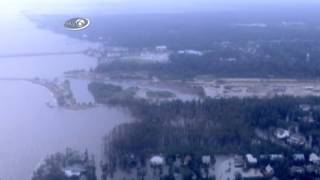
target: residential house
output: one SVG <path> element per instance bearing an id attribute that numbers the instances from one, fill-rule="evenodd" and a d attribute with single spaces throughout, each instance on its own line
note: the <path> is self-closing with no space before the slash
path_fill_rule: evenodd
<path id="1" fill-rule="evenodd" d="M 163 45 L 159 45 L 161 46 L 156 46 L 156 50 L 159 51 L 167 51 L 168 50 L 167 46 Z"/>
<path id="2" fill-rule="evenodd" d="M 178 53 L 181 54 L 194 55 L 198 56 L 202 56 L 205 54 L 203 52 L 195 50 L 179 50 Z"/>
<path id="3" fill-rule="evenodd" d="M 305 161 L 305 155 L 303 154 L 293 154 L 292 157 L 293 162 L 298 163 L 304 163 Z"/>
<path id="4" fill-rule="evenodd" d="M 184 158 L 183 166 L 184 165 L 189 165 L 190 161 L 191 163 L 193 159 L 191 155 L 186 155 Z"/>
<path id="5" fill-rule="evenodd" d="M 306 123 L 314 123 L 315 121 L 315 120 L 312 115 L 312 114 L 308 115 L 302 117 L 302 121 Z"/>
<path id="6" fill-rule="evenodd" d="M 276 129 L 274 133 L 275 137 L 277 137 L 279 139 L 284 139 L 289 137 L 290 135 L 290 131 L 280 128 L 279 128 L 277 129 Z"/>
<path id="7" fill-rule="evenodd" d="M 150 162 L 152 166 L 160 166 L 164 165 L 165 161 L 163 157 L 161 156 L 153 156 L 152 158 L 151 156 Z"/>
<path id="8" fill-rule="evenodd" d="M 246 167 L 255 167 L 257 165 L 258 161 L 256 157 L 255 157 L 251 154 L 246 154 L 245 157 L 246 163 Z"/>
<path id="9" fill-rule="evenodd" d="M 306 173 L 310 176 L 315 177 L 319 177 L 320 175 L 320 167 L 315 165 L 310 165 L 312 164 L 308 165 L 305 167 L 306 171 Z"/>
<path id="10" fill-rule="evenodd" d="M 309 161 L 314 164 L 320 165 L 320 158 L 317 154 L 313 153 L 312 152 L 309 156 Z"/>
<path id="11" fill-rule="evenodd" d="M 210 165 L 211 163 L 211 156 L 209 155 L 205 155 L 207 156 L 202 156 L 202 163 L 206 165 Z"/>
<path id="12" fill-rule="evenodd" d="M 270 161 L 273 162 L 281 162 L 285 160 L 285 159 L 284 155 L 280 154 L 271 154 L 270 157 Z"/>
<path id="13" fill-rule="evenodd" d="M 244 167 L 244 158 L 242 156 L 236 155 L 234 158 L 235 167 L 239 168 L 240 167 Z"/>
<path id="14" fill-rule="evenodd" d="M 296 133 L 291 135 L 290 135 L 288 139 L 287 138 L 287 143 L 291 145 L 298 146 L 302 146 L 306 143 L 306 139 L 305 136 L 301 135 L 303 134 Z"/>
<path id="15" fill-rule="evenodd" d="M 310 111 L 312 107 L 311 106 L 311 105 L 306 104 L 302 104 L 298 106 L 300 107 L 300 109 L 305 112 Z"/>
<path id="16" fill-rule="evenodd" d="M 264 171 L 263 172 L 266 177 L 272 177 L 274 174 L 275 173 L 273 168 L 269 163 L 264 169 Z"/>
<path id="17" fill-rule="evenodd" d="M 84 175 L 86 172 L 86 170 L 84 166 L 80 165 L 72 165 L 74 166 L 69 166 L 63 169 L 63 171 L 66 177 L 69 178 L 75 178 L 80 179 L 82 175 Z"/>
<path id="18" fill-rule="evenodd" d="M 262 179 L 261 180 L 265 179 L 264 176 L 260 170 L 255 168 L 250 168 L 252 169 L 249 169 L 241 173 L 242 179 L 245 180 L 258 180 Z"/>
<path id="19" fill-rule="evenodd" d="M 305 175 L 306 171 L 305 171 L 304 167 L 298 166 L 293 166 L 289 168 L 289 170 L 290 176 L 294 177 L 301 176 Z"/>

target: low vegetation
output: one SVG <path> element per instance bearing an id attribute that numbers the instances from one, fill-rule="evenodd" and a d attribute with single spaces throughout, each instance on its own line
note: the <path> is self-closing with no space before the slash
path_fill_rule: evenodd
<path id="1" fill-rule="evenodd" d="M 159 99 L 164 98 L 173 98 L 177 96 L 173 93 L 169 91 L 147 91 L 146 94 L 149 98 L 158 98 L 156 99 L 161 98 Z"/>

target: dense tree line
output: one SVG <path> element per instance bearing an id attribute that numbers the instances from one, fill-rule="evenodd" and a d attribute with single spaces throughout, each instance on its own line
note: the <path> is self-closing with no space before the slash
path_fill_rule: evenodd
<path id="1" fill-rule="evenodd" d="M 299 122 L 304 113 L 300 107 L 301 104 L 317 105 L 320 104 L 320 98 L 314 97 L 299 98 L 291 97 L 276 97 L 269 99 L 247 98 L 216 99 L 206 98 L 202 100 L 186 101 L 186 102 L 178 100 L 156 103 L 152 103 L 142 99 L 114 99 L 110 100 L 104 99 L 99 99 L 100 96 L 96 96 L 100 90 L 94 89 L 92 85 L 90 89 L 98 102 L 108 104 L 122 106 L 128 108 L 136 120 L 132 122 L 121 125 L 113 130 L 106 140 L 106 145 L 111 152 L 118 154 L 125 154 L 132 153 L 139 156 L 150 153 L 180 153 L 184 152 L 213 153 L 237 153 L 264 150 L 270 151 L 275 150 L 266 144 L 253 145 L 255 138 L 254 130 L 257 128 L 268 130 L 269 128 L 286 127 L 294 122 Z M 320 118 L 313 112 L 316 123 L 310 127 L 306 127 L 305 131 L 309 131 L 316 130 L 319 126 Z"/>
<path id="2" fill-rule="evenodd" d="M 202 56 L 177 54 L 171 54 L 169 63 L 159 63 L 147 64 L 132 62 L 115 61 L 111 63 L 101 64 L 95 70 L 100 73 L 111 72 L 146 72 L 151 75 L 163 78 L 168 78 L 181 79 L 192 78 L 201 75 L 210 75 L 218 77 L 239 77 L 282 78 L 297 78 L 302 79 L 311 78 L 315 79 L 320 77 L 320 54 L 316 48 L 308 48 L 308 46 L 301 45 L 297 47 L 291 44 L 287 46 L 284 42 L 283 45 L 272 47 L 260 47 L 255 54 L 246 53 L 237 51 L 232 54 L 232 50 L 228 50 L 228 56 L 224 54 L 222 49 L 217 49 Z M 233 58 L 235 61 L 228 61 L 228 58 Z M 307 55 L 309 52 L 309 61 Z"/>

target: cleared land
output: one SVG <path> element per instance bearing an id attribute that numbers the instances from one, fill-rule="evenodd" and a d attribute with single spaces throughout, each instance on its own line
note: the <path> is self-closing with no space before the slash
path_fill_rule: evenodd
<path id="1" fill-rule="evenodd" d="M 203 87 L 206 95 L 215 98 L 248 97 L 269 97 L 286 95 L 293 96 L 301 97 L 306 96 L 320 96 L 320 80 L 306 80 L 284 79 L 225 79 L 205 80 L 200 79 L 194 82 L 196 84 Z"/>

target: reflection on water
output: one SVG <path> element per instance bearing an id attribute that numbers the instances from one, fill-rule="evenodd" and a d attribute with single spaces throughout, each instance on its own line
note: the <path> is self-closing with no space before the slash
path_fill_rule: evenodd
<path id="1" fill-rule="evenodd" d="M 72 79 L 71 81 L 70 79 L 71 85 L 71 89 L 75 98 L 78 103 L 94 103 L 94 99 L 92 94 L 90 93 L 88 89 L 88 85 L 90 82 L 86 80 L 78 80 Z"/>

